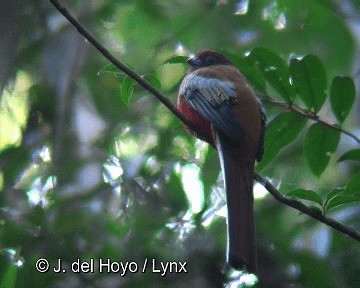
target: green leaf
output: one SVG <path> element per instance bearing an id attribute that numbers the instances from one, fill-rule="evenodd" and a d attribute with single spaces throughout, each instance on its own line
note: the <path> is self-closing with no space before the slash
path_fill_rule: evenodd
<path id="1" fill-rule="evenodd" d="M 346 185 L 346 189 L 345 193 L 348 194 L 356 195 L 360 196 L 360 173 L 358 173 L 348 181 Z"/>
<path id="2" fill-rule="evenodd" d="M 120 225 L 118 221 L 111 217 L 106 217 L 104 222 L 108 232 L 118 237 L 125 237 L 131 228 L 128 222 L 125 222 Z"/>
<path id="3" fill-rule="evenodd" d="M 247 58 L 250 63 L 257 64 L 265 78 L 268 82 L 280 95 L 287 103 L 293 103 L 295 96 L 295 92 L 292 86 L 289 81 L 290 77 L 289 70 L 284 60 L 272 51 L 262 48 L 254 48 L 251 52 Z"/>
<path id="4" fill-rule="evenodd" d="M 121 98 L 125 105 L 129 105 L 130 103 L 130 99 L 133 93 L 134 87 L 136 83 L 135 80 L 134 80 L 128 76 L 126 76 L 121 85 Z"/>
<path id="5" fill-rule="evenodd" d="M 103 73 L 108 73 L 116 75 L 122 75 L 126 73 L 122 71 L 117 67 L 113 64 L 109 64 L 105 66 L 98 71 L 98 75 L 102 74 Z"/>
<path id="6" fill-rule="evenodd" d="M 268 124 L 266 133 L 265 138 L 265 152 L 264 156 L 262 160 L 257 166 L 257 171 L 260 171 L 268 165 L 277 155 L 282 149 L 296 139 L 297 137 L 304 128 L 308 120 L 290 111 L 281 114 L 277 116 Z"/>
<path id="7" fill-rule="evenodd" d="M 324 212 L 322 207 L 320 207 L 316 204 L 317 205 L 312 205 L 310 204 L 307 206 L 313 210 L 315 210 L 319 213 L 323 214 L 323 212 Z"/>
<path id="8" fill-rule="evenodd" d="M 228 53 L 224 53 L 227 58 L 236 66 L 251 84 L 253 87 L 261 91 L 264 91 L 266 86 L 265 78 L 264 77 L 258 66 L 243 58 L 237 55 Z"/>
<path id="9" fill-rule="evenodd" d="M 341 156 L 337 162 L 343 162 L 341 161 L 351 160 L 360 161 L 360 149 L 353 149 L 348 151 Z"/>
<path id="10" fill-rule="evenodd" d="M 169 202 L 170 207 L 176 207 L 176 208 L 178 212 L 183 211 L 187 209 L 189 205 L 186 196 L 186 194 L 183 188 L 180 175 L 179 175 L 173 170 L 169 176 L 169 178 L 164 184 L 164 189 L 167 193 L 167 199 Z"/>
<path id="11" fill-rule="evenodd" d="M 304 151 L 305 157 L 309 166 L 311 170 L 315 175 L 319 177 L 323 172 L 327 166 L 329 162 L 331 154 L 335 152 L 339 143 L 340 135 L 339 131 L 337 131 L 328 128 L 319 123 L 314 123 L 309 129 L 304 142 Z"/>
<path id="12" fill-rule="evenodd" d="M 311 190 L 307 190 L 299 188 L 297 189 L 295 189 L 287 193 L 286 196 L 291 197 L 299 198 L 300 199 L 309 201 L 314 202 L 322 206 L 322 199 L 320 195 L 315 192 Z"/>
<path id="13" fill-rule="evenodd" d="M 253 59 L 260 66 L 264 68 L 268 67 L 272 67 L 276 68 L 279 72 L 279 73 L 284 74 L 288 72 L 288 68 L 284 60 L 279 56 L 275 53 L 267 49 L 259 47 L 260 48 L 254 48 L 251 52 L 248 57 L 248 59 Z"/>
<path id="14" fill-rule="evenodd" d="M 327 194 L 326 198 L 326 202 L 330 201 L 329 200 L 342 193 L 345 191 L 343 188 L 336 188 L 334 189 Z"/>
<path id="15" fill-rule="evenodd" d="M 301 274 L 297 276 L 301 283 L 302 287 L 314 288 L 315 287 L 334 287 L 338 286 L 334 283 L 337 283 L 336 275 L 333 268 L 328 260 L 320 257 L 309 251 L 297 249 L 293 249 L 289 256 L 296 261 L 296 265 L 299 265 L 298 268 Z M 304 225 L 302 228 L 305 229 Z"/>
<path id="16" fill-rule="evenodd" d="M 320 110 L 324 103 L 326 98 L 325 90 L 327 86 L 326 72 L 320 59 L 313 55 L 308 55 L 300 60 L 296 59 L 291 59 L 289 68 L 293 83 L 297 92 L 307 107 L 308 108 L 316 113 Z"/>
<path id="17" fill-rule="evenodd" d="M 332 110 L 335 116 L 340 123 L 343 123 L 348 115 L 351 109 L 355 99 L 355 86 L 352 78 L 348 77 L 340 77 L 338 76 L 333 78 L 331 85 L 330 92 L 330 101 Z"/>
<path id="18" fill-rule="evenodd" d="M 3 275 L 3 278 L 0 285 L 0 288 L 14 288 L 16 283 L 17 274 L 17 270 L 15 266 L 11 264 L 9 264 L 7 269 L 5 273 L 5 275 Z"/>
<path id="19" fill-rule="evenodd" d="M 158 77 L 154 74 L 150 74 L 148 75 L 144 75 L 143 78 L 147 80 L 150 84 L 159 90 L 162 90 L 162 87 L 161 82 Z"/>
<path id="20" fill-rule="evenodd" d="M 360 197 L 352 195 L 341 195 L 334 197 L 330 200 L 328 202 L 325 208 L 326 211 L 330 211 L 329 210 L 339 206 L 342 205 L 348 204 L 360 201 Z"/>
<path id="21" fill-rule="evenodd" d="M 186 64 L 186 63 L 189 58 L 190 57 L 184 56 L 178 56 L 180 55 L 176 56 L 170 58 L 163 62 L 165 63 L 162 64 Z"/>
<path id="22" fill-rule="evenodd" d="M 216 150 L 209 147 L 206 153 L 204 158 L 205 158 L 202 166 L 200 172 L 201 181 L 203 182 L 205 195 L 205 202 L 206 204 L 211 194 L 211 187 L 216 183 L 219 173 L 220 170 L 219 163 Z"/>

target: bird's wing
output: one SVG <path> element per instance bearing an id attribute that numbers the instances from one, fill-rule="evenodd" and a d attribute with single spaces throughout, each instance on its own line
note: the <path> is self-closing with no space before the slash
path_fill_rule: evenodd
<path id="1" fill-rule="evenodd" d="M 240 119 L 233 110 L 232 106 L 236 101 L 237 97 L 236 93 L 235 86 L 232 82 L 225 81 L 213 78 L 208 78 L 192 73 L 191 72 L 184 80 L 180 88 L 180 93 L 184 96 L 186 100 L 197 112 L 214 126 L 218 130 L 237 143 L 241 140 L 241 126 Z"/>

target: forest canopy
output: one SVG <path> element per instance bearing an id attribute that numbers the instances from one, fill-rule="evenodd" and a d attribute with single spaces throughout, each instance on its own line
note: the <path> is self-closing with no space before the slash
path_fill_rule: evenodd
<path id="1" fill-rule="evenodd" d="M 257 166 L 254 189 L 258 264 L 258 274 L 229 273 L 225 268 L 226 243 L 225 194 L 216 150 L 186 132 L 181 121 L 150 92 L 99 52 L 49 1 L 3 0 L 0 4 L 0 96 L 0 287 L 302 287 L 356 287 L 359 282 L 360 252 L 359 245 L 360 156 L 359 107 L 359 38 L 360 1 L 309 1 L 246 1 L 144 1 L 90 1 L 70 0 L 61 2 L 117 60 L 175 104 L 179 86 L 186 72 L 188 57 L 202 50 L 217 50 L 229 58 L 244 75 L 265 107 L 267 116 L 264 157 Z M 147 261 L 159 269 L 160 262 L 173 263 L 179 273 L 167 273 L 165 277 L 153 270 L 141 271 Z M 128 265 L 113 273 L 99 272 L 99 262 L 108 261 Z M 97 263 L 92 273 L 76 273 L 72 268 L 91 261 Z M 49 272 L 39 273 L 39 268 L 41 258 L 49 262 Z M 59 261 L 67 273 L 54 273 Z"/>

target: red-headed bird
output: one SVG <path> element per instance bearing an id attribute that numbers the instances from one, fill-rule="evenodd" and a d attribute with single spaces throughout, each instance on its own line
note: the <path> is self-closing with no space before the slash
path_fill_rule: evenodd
<path id="1" fill-rule="evenodd" d="M 224 178 L 224 184 L 226 192 L 228 213 L 227 222 L 228 239 L 227 258 L 228 263 L 235 269 L 244 269 L 249 272 L 256 273 L 256 250 L 253 205 L 253 181 L 255 160 L 260 161 L 264 151 L 264 138 L 266 118 L 261 104 L 257 99 L 252 89 L 245 78 L 236 67 L 223 55 L 214 51 L 204 51 L 191 58 L 187 62 L 191 66 L 180 87 L 178 99 L 178 108 L 192 123 L 196 129 L 196 135 L 193 131 L 189 131 L 200 139 L 207 142 L 217 149 Z"/>

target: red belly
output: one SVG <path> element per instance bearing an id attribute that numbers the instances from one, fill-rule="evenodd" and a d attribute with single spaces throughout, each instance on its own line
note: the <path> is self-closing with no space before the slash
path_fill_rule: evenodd
<path id="1" fill-rule="evenodd" d="M 211 124 L 205 119 L 195 110 L 187 103 L 185 102 L 180 103 L 182 104 L 178 104 L 178 107 L 179 111 L 183 114 L 197 127 L 198 131 L 201 131 L 201 135 L 195 135 L 195 133 L 194 132 L 189 130 L 190 133 L 193 134 L 200 139 L 205 141 L 212 145 L 214 148 L 215 146 L 211 126 Z"/>

